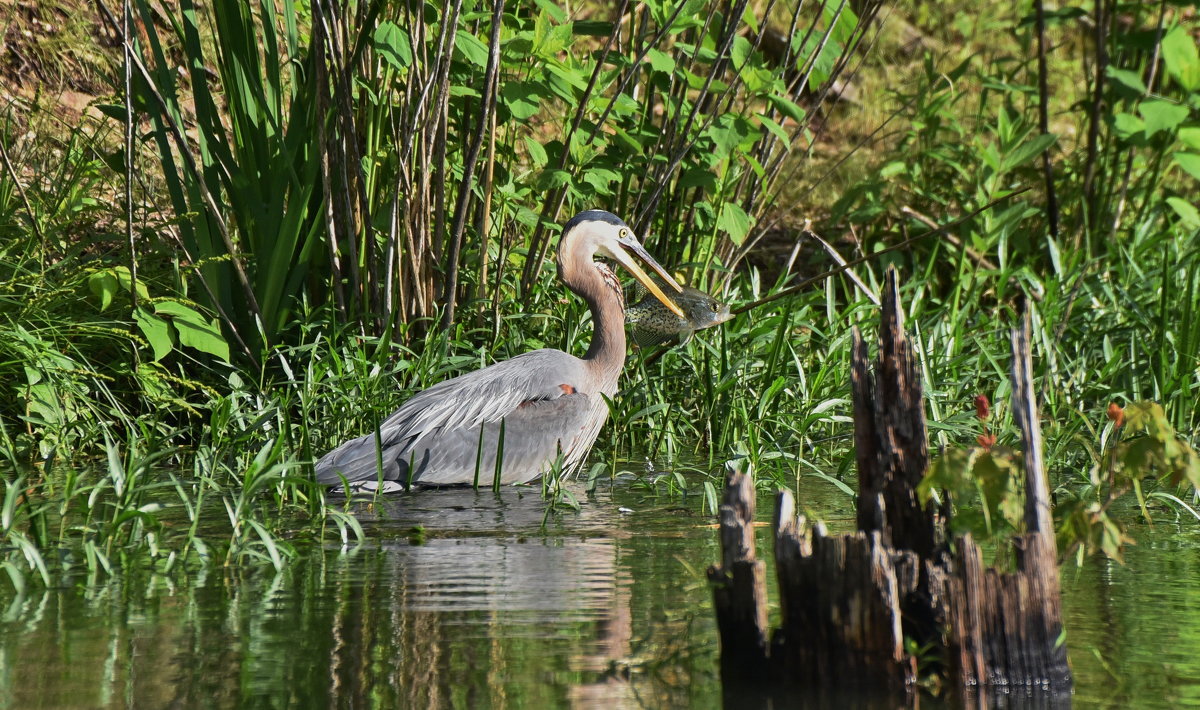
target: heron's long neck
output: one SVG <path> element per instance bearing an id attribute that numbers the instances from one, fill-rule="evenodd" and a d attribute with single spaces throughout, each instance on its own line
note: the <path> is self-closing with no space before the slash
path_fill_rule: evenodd
<path id="1" fill-rule="evenodd" d="M 624 320 L 624 300 L 620 284 L 614 273 L 606 265 L 595 263 L 580 264 L 573 272 L 575 278 L 566 284 L 586 301 L 591 311 L 594 331 L 590 346 L 584 358 L 590 367 L 594 368 L 604 381 L 615 383 L 624 364 L 626 352 L 626 338 Z"/>

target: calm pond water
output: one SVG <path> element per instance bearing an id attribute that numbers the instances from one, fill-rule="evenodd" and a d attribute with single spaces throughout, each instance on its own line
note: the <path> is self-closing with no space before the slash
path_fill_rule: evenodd
<path id="1" fill-rule="evenodd" d="M 704 569 L 719 556 L 710 517 L 699 515 L 699 500 L 656 497 L 643 490 L 619 485 L 589 497 L 579 488 L 582 511 L 550 514 L 543 528 L 544 505 L 537 490 L 428 491 L 358 508 L 372 541 L 358 549 L 316 548 L 284 572 L 216 570 L 180 583 L 146 573 L 131 574 L 99 586 L 56 589 L 0 604 L 0 708 L 236 707 L 491 707 L 536 708 L 716 707 L 721 704 L 715 632 Z M 1099 560 L 1064 570 L 1065 608 L 1078 707 L 1200 708 L 1200 532 L 1187 524 L 1138 528 L 1125 567 Z M 838 530 L 853 525 L 851 501 L 824 480 L 805 479 L 800 504 Z M 418 524 L 426 530 L 422 541 L 409 532 Z M 763 501 L 759 515 L 765 519 L 771 506 Z"/>

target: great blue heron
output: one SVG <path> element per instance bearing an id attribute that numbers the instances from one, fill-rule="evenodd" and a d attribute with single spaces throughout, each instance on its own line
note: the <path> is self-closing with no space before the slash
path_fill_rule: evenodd
<path id="1" fill-rule="evenodd" d="M 378 427 L 378 445 L 375 431 L 344 443 L 321 458 L 315 466 L 318 483 L 338 486 L 343 481 L 368 488 L 382 477 L 387 491 L 409 485 L 450 485 L 492 480 L 498 469 L 501 484 L 527 483 L 551 469 L 560 458 L 565 470 L 580 464 L 590 449 L 609 413 L 605 397 L 614 397 L 625 358 L 624 301 L 620 284 L 612 270 L 592 258 L 597 255 L 608 257 L 625 268 L 673 312 L 682 316 L 682 311 L 632 257 L 642 259 L 671 290 L 681 291 L 681 286 L 646 251 L 623 220 L 608 212 L 593 210 L 580 213 L 565 224 L 557 252 L 558 275 L 565 285 L 587 302 L 592 315 L 594 332 L 590 347 L 582 359 L 557 350 L 542 348 L 436 384 L 410 398 Z M 502 450 L 502 465 L 496 469 L 497 454 Z"/>

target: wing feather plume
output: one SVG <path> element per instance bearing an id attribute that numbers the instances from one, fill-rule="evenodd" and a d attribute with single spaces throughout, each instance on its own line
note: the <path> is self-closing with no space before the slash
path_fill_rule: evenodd
<path id="1" fill-rule="evenodd" d="M 503 483 L 524 482 L 538 476 L 562 451 L 572 464 L 586 453 L 607 413 L 599 393 L 588 394 L 588 374 L 583 361 L 557 350 L 546 349 L 533 351 L 470 373 L 446 380 L 412 396 L 380 425 L 378 454 L 374 432 L 347 442 L 325 455 L 316 465 L 318 482 L 337 485 L 343 475 L 349 482 L 375 480 L 382 460 L 384 480 L 406 481 L 412 467 L 412 481 L 437 485 L 472 482 L 477 467 L 482 467 L 481 480 L 491 481 L 501 420 L 505 421 Z M 535 405 L 563 400 L 550 409 Z"/>

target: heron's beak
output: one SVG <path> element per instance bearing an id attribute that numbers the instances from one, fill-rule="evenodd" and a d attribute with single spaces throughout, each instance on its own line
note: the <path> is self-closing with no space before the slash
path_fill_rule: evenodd
<path id="1" fill-rule="evenodd" d="M 658 276 L 662 280 L 677 292 L 682 292 L 682 288 L 678 283 L 645 249 L 636 239 L 631 237 L 618 241 L 622 249 L 613 250 L 609 255 L 640 282 L 643 286 L 675 314 L 681 317 L 686 317 L 680 307 L 662 290 L 658 284 L 631 256 L 636 256 L 648 265 Z"/>

